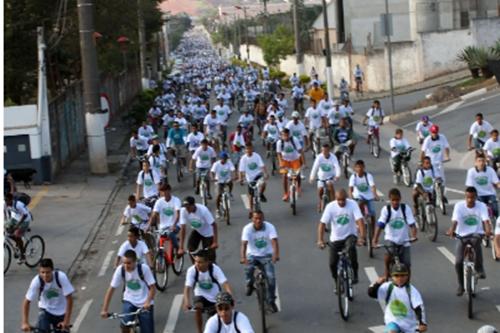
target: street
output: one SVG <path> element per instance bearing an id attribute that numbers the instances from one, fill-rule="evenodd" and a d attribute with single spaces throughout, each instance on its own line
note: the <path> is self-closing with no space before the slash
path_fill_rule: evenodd
<path id="1" fill-rule="evenodd" d="M 282 258 L 276 265 L 280 312 L 269 316 L 269 332 L 383 332 L 383 315 L 380 305 L 367 295 L 367 288 L 383 271 L 383 249 L 377 250 L 374 259 L 369 258 L 365 247 L 358 247 L 359 271 L 360 282 L 354 287 L 355 293 L 350 319 L 346 323 L 340 318 L 336 296 L 333 292 L 333 282 L 328 267 L 328 250 L 321 251 L 316 246 L 316 230 L 320 215 L 316 212 L 317 198 L 315 186 L 306 183 L 312 163 L 311 152 L 307 152 L 307 166 L 302 194 L 298 201 L 297 215 L 293 216 L 289 205 L 281 201 L 282 189 L 280 176 L 273 176 L 269 179 L 266 194 L 268 202 L 263 204 L 265 219 L 275 225 L 278 232 Z M 500 265 L 492 260 L 490 248 L 483 250 L 487 280 L 479 280 L 479 291 L 474 302 L 474 320 L 467 319 L 466 297 L 455 297 L 456 279 L 453 263 L 455 242 L 443 234 L 451 223 L 452 204 L 462 199 L 466 170 L 471 164 L 472 154 L 465 151 L 469 126 L 473 122 L 475 113 L 482 112 L 487 120 L 497 129 L 500 125 L 500 96 L 497 92 L 469 101 L 452 111 L 440 115 L 441 109 L 433 111 L 433 121 L 439 124 L 443 133 L 447 136 L 452 148 L 452 162 L 446 165 L 449 206 L 447 217 L 439 214 L 439 236 L 434 244 L 424 237 L 412 244 L 412 282 L 423 296 L 430 332 L 474 332 L 484 324 L 500 325 Z M 119 226 L 119 220 L 126 204 L 128 195 L 134 191 L 137 174 L 136 163 L 128 166 L 125 184 L 118 192 L 85 261 L 75 275 L 76 301 L 73 316 L 73 332 L 105 332 L 118 331 L 118 321 L 100 319 L 99 314 L 105 292 L 111 280 L 117 249 L 126 238 L 126 226 Z M 258 307 L 255 295 L 245 297 L 243 266 L 239 264 L 239 250 L 242 227 L 248 223 L 248 211 L 243 198 L 247 189 L 235 184 L 234 201 L 231 207 L 232 222 L 230 227 L 219 221 L 219 244 L 217 263 L 222 268 L 235 292 L 237 310 L 248 315 L 256 332 L 260 332 Z M 155 299 L 155 318 L 156 332 L 168 333 L 181 332 L 195 332 L 194 314 L 182 310 L 182 291 L 186 269 L 190 264 L 187 256 L 183 275 L 177 277 L 171 272 L 167 289 L 163 294 L 157 291 Z M 386 200 L 389 189 L 394 187 L 389 165 L 388 142 L 397 126 L 402 126 L 409 141 L 415 147 L 414 121 L 421 115 L 397 119 L 396 124 L 388 123 L 381 129 L 381 143 L 383 150 L 379 159 L 372 157 L 364 140 L 360 138 L 353 159 L 364 159 L 368 172 L 373 174 L 378 189 L 384 195 L 381 200 Z M 5 332 L 19 331 L 21 301 L 31 279 L 37 271 L 15 266 L 5 277 Z M 57 267 L 59 258 L 72 245 L 65 242 L 65 234 L 57 229 L 36 229 L 35 225 L 33 229 L 45 237 L 53 236 L 47 243 L 47 254 L 55 258 Z M 173 182 L 173 194 L 181 199 L 193 193 L 189 176 L 180 184 Z M 364 137 L 364 128 L 359 122 L 368 108 L 365 102 L 353 105 L 355 112 L 355 131 Z M 63 224 L 64 203 L 54 206 L 54 223 Z M 404 203 L 411 204 L 411 189 L 399 184 Z M 110 311 L 120 312 L 120 290 L 116 290 Z M 411 94 L 397 97 L 397 104 L 412 104 L 416 97 Z M 260 139 L 254 139 L 256 150 L 264 158 L 265 152 Z M 43 197 L 34 213 L 47 208 Z M 342 177 L 336 188 L 347 188 L 347 180 Z M 378 214 L 386 201 L 376 203 Z M 412 159 L 413 171 L 416 165 L 417 150 Z M 208 206 L 214 212 L 215 203 L 213 199 Z M 234 129 L 236 114 L 229 121 Z M 97 213 L 103 207 L 88 207 Z M 32 323 L 37 312 L 32 311 Z M 50 212 L 44 212 L 44 216 L 52 216 Z"/>

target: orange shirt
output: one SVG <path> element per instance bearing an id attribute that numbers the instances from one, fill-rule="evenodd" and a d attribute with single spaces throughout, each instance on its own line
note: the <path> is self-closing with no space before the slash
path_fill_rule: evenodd
<path id="1" fill-rule="evenodd" d="M 309 91 L 309 95 L 311 99 L 313 99 L 317 102 L 321 101 L 324 97 L 324 90 L 320 87 L 316 88 L 318 89 L 313 88 Z"/>

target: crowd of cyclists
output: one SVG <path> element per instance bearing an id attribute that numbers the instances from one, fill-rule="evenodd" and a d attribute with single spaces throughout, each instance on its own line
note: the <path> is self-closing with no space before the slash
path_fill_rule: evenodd
<path id="1" fill-rule="evenodd" d="M 174 55 L 180 62 L 163 82 L 145 121 L 130 137 L 131 156 L 138 164 L 135 193 L 129 196 L 120 223 L 129 225 L 127 240 L 120 246 L 111 283 L 105 296 L 101 313 L 103 318 L 110 317 L 109 306 L 115 290 L 123 287 L 122 332 L 129 332 L 130 327 L 124 324 L 134 320 L 136 313 L 142 333 L 154 333 L 154 304 L 156 281 L 155 255 L 159 237 L 172 242 L 174 260 L 184 256 L 193 262 L 186 272 L 183 301 L 183 310 L 195 312 L 196 332 L 254 332 L 248 317 L 235 309 L 232 285 L 216 261 L 220 239 L 217 221 L 225 215 L 222 197 L 226 190 L 232 200 L 235 181 L 247 185 L 250 222 L 242 228 L 239 262 L 244 266 L 247 297 L 255 291 L 255 268 L 264 270 L 268 282 L 266 302 L 269 312 L 277 312 L 275 264 L 281 259 L 277 228 L 266 219 L 259 203 L 267 201 L 266 182 L 276 172 L 282 176 L 283 202 L 292 201 L 290 171 L 297 172 L 297 193 L 300 197 L 306 173 L 308 152 L 314 156 L 308 180 L 317 187 L 319 221 L 317 231 L 317 246 L 322 249 L 329 245 L 329 268 L 336 287 L 339 253 L 345 248 L 353 269 L 352 284 L 359 283 L 357 246 L 370 245 L 377 247 L 383 235 L 385 243 L 401 250 L 397 265 L 390 251 L 384 256 L 384 274 L 367 290 L 370 296 L 386 303 L 384 318 L 387 332 L 424 332 L 428 328 L 422 296 L 410 282 L 411 270 L 410 244 L 418 238 L 420 199 L 435 201 L 435 182 L 446 187 L 445 164 L 451 157 L 448 141 L 438 126 L 425 115 L 416 126 L 418 147 L 412 147 L 401 129 L 397 129 L 388 144 L 395 187 L 388 192 L 388 202 L 377 215 L 375 203 L 381 199 L 375 180 L 365 161 L 354 159 L 357 144 L 363 140 L 362 135 L 354 131 L 353 109 L 346 93 L 338 102 L 325 93 L 317 76 L 308 85 L 302 84 L 296 74 L 290 76 L 290 94 L 271 76 L 268 68 L 234 66 L 221 59 L 203 34 L 196 29 L 185 34 Z M 494 235 L 491 245 L 500 260 L 500 223 L 496 192 L 500 185 L 497 172 L 500 164 L 500 143 L 497 130 L 478 113 L 466 143 L 470 150 L 475 150 L 475 166 L 467 171 L 464 200 L 455 204 L 447 235 L 470 241 L 476 253 L 476 269 L 480 278 L 485 278 L 481 242 L 473 237 L 478 234 L 487 239 Z M 51 259 L 42 259 L 39 274 L 32 281 L 24 303 L 22 331 L 30 331 L 28 316 L 30 302 L 38 299 L 41 310 L 37 326 L 40 332 L 49 332 L 49 326 L 62 332 L 70 327 L 73 287 L 64 273 L 55 269 Z M 12 233 L 17 243 L 28 226 L 31 216 L 27 207 L 8 193 L 5 202 L 6 217 L 15 223 Z M 412 156 L 406 152 L 420 149 L 411 204 L 406 204 L 398 187 L 404 166 Z M 367 143 L 379 137 L 380 127 L 384 125 L 385 115 L 379 101 L 374 101 L 362 122 L 367 128 Z M 464 294 L 463 267 L 464 242 L 457 241 L 455 265 L 458 285 L 457 296 Z M 175 195 L 177 184 L 186 180 L 189 174 L 193 175 L 193 195 L 180 198 Z M 343 190 L 337 183 L 345 172 L 349 187 Z M 214 213 L 206 206 L 216 190 Z M 344 155 L 355 161 L 352 168 L 343 165 Z M 257 146 L 264 146 L 265 157 L 256 152 Z M 356 68 L 358 87 L 361 81 L 362 71 Z M 203 326 L 203 313 L 210 317 Z M 268 163 L 275 156 L 277 163 Z"/>

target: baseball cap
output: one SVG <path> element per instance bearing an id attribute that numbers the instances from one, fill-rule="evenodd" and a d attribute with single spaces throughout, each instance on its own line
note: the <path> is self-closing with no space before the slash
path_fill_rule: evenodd
<path id="1" fill-rule="evenodd" d="M 195 198 L 191 196 L 188 196 L 184 198 L 183 202 L 183 206 L 192 205 L 196 204 L 195 203 Z"/>
<path id="2" fill-rule="evenodd" d="M 408 273 L 408 269 L 406 265 L 402 263 L 400 263 L 393 266 L 391 271 L 391 275 L 407 275 Z"/>
<path id="3" fill-rule="evenodd" d="M 227 292 L 223 291 L 224 292 L 219 292 L 216 297 L 216 306 L 221 305 L 231 305 L 231 307 L 234 303 L 234 300 L 232 296 L 232 295 Z"/>
<path id="4" fill-rule="evenodd" d="M 297 111 L 293 111 L 291 116 L 293 117 L 291 118 L 300 118 L 300 113 Z"/>

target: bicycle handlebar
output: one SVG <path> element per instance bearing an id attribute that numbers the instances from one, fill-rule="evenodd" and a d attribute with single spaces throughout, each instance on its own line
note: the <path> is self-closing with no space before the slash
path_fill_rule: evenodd
<path id="1" fill-rule="evenodd" d="M 120 319 L 129 316 L 134 316 L 148 311 L 150 311 L 144 308 L 139 308 L 139 309 L 133 312 L 125 313 L 108 313 L 107 316 L 108 319 Z"/>
<path id="2" fill-rule="evenodd" d="M 372 246 L 373 248 L 374 249 L 385 248 L 387 249 L 393 246 L 394 245 L 380 244 L 376 244 Z M 412 243 L 416 242 L 419 239 L 417 238 L 410 238 L 409 242 Z M 400 247 L 405 246 L 402 244 L 395 244 L 395 245 Z"/>

